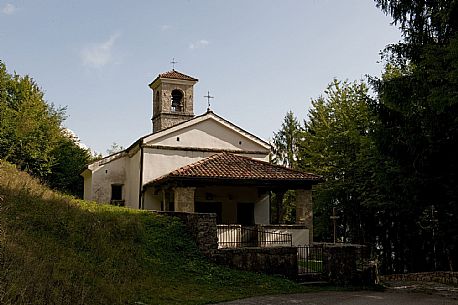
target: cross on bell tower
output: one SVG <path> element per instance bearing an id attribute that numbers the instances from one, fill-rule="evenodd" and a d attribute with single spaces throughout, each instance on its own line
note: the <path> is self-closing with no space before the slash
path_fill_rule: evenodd
<path id="1" fill-rule="evenodd" d="M 174 57 L 170 63 L 172 64 L 172 69 L 174 72 L 175 68 L 175 64 L 179 63 L 176 61 L 175 62 L 175 58 Z"/>

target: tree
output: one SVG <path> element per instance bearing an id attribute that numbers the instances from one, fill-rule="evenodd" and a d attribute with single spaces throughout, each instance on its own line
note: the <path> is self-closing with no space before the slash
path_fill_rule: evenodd
<path id="1" fill-rule="evenodd" d="M 7 71 L 5 66 L 0 60 L 0 158 L 15 164 L 21 169 L 29 172 L 38 177 L 43 178 L 50 173 L 53 162 L 51 153 L 60 137 L 61 128 L 60 125 L 64 118 L 64 113 L 65 109 L 57 109 L 45 102 L 42 92 L 36 83 L 28 76 L 10 75 Z"/>
<path id="2" fill-rule="evenodd" d="M 456 220 L 458 213 L 458 192 L 457 185 L 458 162 L 456 158 L 458 154 L 458 95 L 458 5 L 458 1 L 399 1 L 377 0 L 377 6 L 393 17 L 394 23 L 400 25 L 405 41 L 387 47 L 385 51 L 387 66 L 385 73 L 381 79 L 371 79 L 379 98 L 372 106 L 379 123 L 375 136 L 378 152 L 395 165 L 396 179 L 397 183 L 389 189 L 390 201 L 395 202 L 398 208 L 395 219 L 397 239 L 403 244 L 392 255 L 396 260 L 391 270 L 425 271 L 423 269 L 454 269 L 458 264 L 458 224 Z M 427 221 L 437 221 L 437 229 L 434 233 L 425 226 L 425 216 Z M 431 215 L 430 210 L 438 211 Z"/>
<path id="3" fill-rule="evenodd" d="M 108 155 L 111 155 L 119 152 L 123 150 L 124 150 L 124 148 L 123 146 L 118 144 L 115 142 L 114 141 L 111 145 L 111 147 L 106 151 Z"/>
<path id="4" fill-rule="evenodd" d="M 274 149 L 273 160 L 274 163 L 286 166 L 290 168 L 296 168 L 297 162 L 297 157 L 298 143 L 300 139 L 301 128 L 300 124 L 297 119 L 294 115 L 292 111 L 288 111 L 285 117 L 280 130 L 276 133 L 274 133 L 273 144 Z"/>
<path id="5" fill-rule="evenodd" d="M 302 129 L 297 119 L 294 115 L 292 111 L 288 111 L 284 118 L 281 128 L 277 133 L 274 133 L 273 142 L 273 149 L 272 162 L 284 166 L 295 169 L 297 168 L 297 164 L 298 144 L 300 140 Z M 295 192 L 290 190 L 285 193 L 280 203 L 276 198 L 276 196 L 281 196 L 278 193 L 274 194 L 272 200 L 278 204 L 274 207 L 272 215 L 276 216 L 273 222 L 280 223 L 294 223 L 296 218 L 295 203 Z M 279 203 L 283 206 L 278 206 Z"/>
<path id="6" fill-rule="evenodd" d="M 312 101 L 312 107 L 309 112 L 308 119 L 305 123 L 305 130 L 300 146 L 299 168 L 322 175 L 325 181 L 314 188 L 315 236 L 319 239 L 326 241 L 332 240 L 332 225 L 329 218 L 334 207 L 340 216 L 338 235 L 340 241 L 358 243 L 364 243 L 373 242 L 373 230 L 374 218 L 370 209 L 376 196 L 375 186 L 371 178 L 373 170 L 377 163 L 375 159 L 374 144 L 370 137 L 374 121 L 368 107 L 367 86 L 363 83 L 351 83 L 334 80 L 328 87 L 324 95 Z"/>
<path id="7" fill-rule="evenodd" d="M 75 138 L 69 135 L 61 125 L 65 117 L 65 108 L 57 108 L 45 102 L 43 92 L 32 78 L 26 76 L 12 75 L 8 73 L 5 65 L 0 60 L 0 158 L 15 164 L 19 168 L 30 173 L 52 187 L 64 192 L 80 196 L 82 195 L 83 182 L 79 175 L 82 170 L 92 159 L 89 150 L 81 148 Z"/>
<path id="8" fill-rule="evenodd" d="M 93 159 L 89 149 L 81 147 L 78 139 L 71 134 L 64 132 L 64 136 L 60 137 L 58 143 L 51 153 L 51 155 L 54 161 L 51 169 L 51 173 L 46 177 L 46 181 L 52 188 L 57 189 L 63 192 L 74 195 L 80 198 L 83 198 L 83 178 L 79 175 L 84 169 Z"/>

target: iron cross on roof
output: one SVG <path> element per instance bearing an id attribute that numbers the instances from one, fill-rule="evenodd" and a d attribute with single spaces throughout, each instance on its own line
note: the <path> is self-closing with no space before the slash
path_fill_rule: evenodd
<path id="1" fill-rule="evenodd" d="M 172 64 L 172 70 L 175 70 L 175 64 L 179 62 L 175 61 L 175 59 L 174 57 L 170 63 Z"/>
<path id="2" fill-rule="evenodd" d="M 210 96 L 210 95 L 209 91 L 208 91 L 206 96 L 203 97 L 207 98 L 208 106 L 207 111 L 210 111 L 210 99 L 214 98 L 214 96 Z"/>

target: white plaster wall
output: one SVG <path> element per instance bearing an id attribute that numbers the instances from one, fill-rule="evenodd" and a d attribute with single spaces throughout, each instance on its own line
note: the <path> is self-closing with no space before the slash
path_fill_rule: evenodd
<path id="1" fill-rule="evenodd" d="M 93 170 L 92 177 L 85 177 L 84 184 L 85 188 L 84 197 L 87 200 L 94 200 L 101 203 L 108 203 L 111 198 L 111 184 L 123 184 L 123 198 L 127 206 L 138 210 L 139 204 L 140 166 L 141 149 L 134 154 L 130 158 L 127 154 L 119 158 L 110 161 L 97 167 Z M 176 169 L 203 159 L 215 154 L 215 152 L 192 151 L 186 150 L 164 149 L 148 148 L 144 148 L 143 172 L 142 183 L 144 184 L 171 172 Z M 268 155 L 260 154 L 239 154 L 241 155 L 260 160 L 268 160 Z M 156 209 L 160 203 L 160 199 L 155 199 L 147 198 L 145 203 L 149 204 L 153 204 L 152 209 Z M 223 209 L 231 209 L 228 206 L 223 204 Z M 256 198 L 251 202 L 256 202 Z"/>
<path id="2" fill-rule="evenodd" d="M 84 194 L 83 199 L 86 200 L 93 200 L 92 189 L 92 175 L 91 173 L 84 175 Z"/>
<path id="3" fill-rule="evenodd" d="M 209 153 L 189 151 L 169 150 L 160 149 L 144 148 L 143 184 L 147 183 L 157 178 L 169 173 L 174 170 L 181 167 L 198 161 L 211 155 Z"/>
<path id="4" fill-rule="evenodd" d="M 124 157 L 128 159 L 127 160 L 126 172 L 127 180 L 125 186 L 125 194 L 126 206 L 131 208 L 138 209 L 139 207 L 139 199 L 140 177 L 140 164 L 141 150 L 138 150 L 133 156 L 129 157 Z"/>
<path id="5" fill-rule="evenodd" d="M 120 157 L 102 165 L 98 167 L 93 171 L 92 176 L 92 199 L 100 203 L 109 203 L 111 198 L 111 184 L 125 184 L 126 177 L 125 170 L 126 157 Z M 125 200 L 125 186 L 123 189 L 123 196 Z"/>
<path id="6" fill-rule="evenodd" d="M 147 183 L 169 173 L 174 170 L 201 160 L 215 154 L 215 152 L 208 152 L 196 151 L 164 149 L 151 148 L 145 147 L 144 149 L 144 157 L 143 180 L 143 184 Z M 250 154 L 239 154 L 245 156 L 262 161 L 268 161 L 268 155 L 258 154 L 254 155 Z"/>
<path id="7" fill-rule="evenodd" d="M 210 118 L 208 119 L 190 126 L 167 134 L 150 142 L 149 144 L 178 147 L 186 147 L 216 149 L 238 150 L 257 151 L 267 151 L 266 148 L 246 137 L 240 133 Z"/>

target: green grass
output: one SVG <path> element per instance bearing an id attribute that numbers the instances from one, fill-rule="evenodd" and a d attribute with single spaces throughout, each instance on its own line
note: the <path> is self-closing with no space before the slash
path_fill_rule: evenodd
<path id="1" fill-rule="evenodd" d="M 0 304 L 134 304 L 138 302 L 149 304 L 205 304 L 257 295 L 302 292 L 306 289 L 286 279 L 233 270 L 210 263 L 199 253 L 196 246 L 187 236 L 181 223 L 175 219 L 146 212 L 82 201 L 50 191 L 26 174 L 18 171 L 11 165 L 0 161 Z"/>

